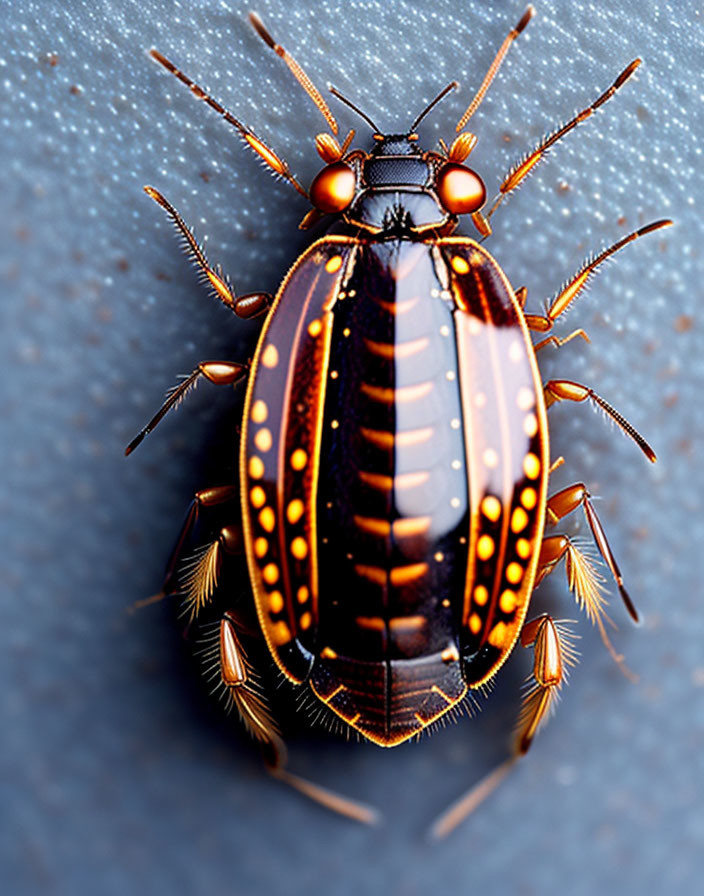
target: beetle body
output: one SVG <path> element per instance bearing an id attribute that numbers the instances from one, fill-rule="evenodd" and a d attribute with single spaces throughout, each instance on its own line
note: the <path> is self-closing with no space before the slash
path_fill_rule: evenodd
<path id="1" fill-rule="evenodd" d="M 257 346 L 245 407 L 242 446 L 242 505 L 249 567 L 260 624 L 277 665 L 292 682 L 308 681 L 317 697 L 352 727 L 374 742 L 390 747 L 407 739 L 456 706 L 472 688 L 490 679 L 514 646 L 528 607 L 542 536 L 547 476 L 547 432 L 540 379 L 521 308 L 498 264 L 473 240 L 436 234 L 453 229 L 453 221 L 434 196 L 435 167 L 409 142 L 407 155 L 382 154 L 355 161 L 363 174 L 343 225 L 350 235 L 334 234 L 318 241 L 295 263 L 278 294 Z"/>
<path id="2" fill-rule="evenodd" d="M 219 299 L 242 318 L 266 314 L 252 362 L 204 361 L 170 394 L 161 409 L 126 449 L 129 454 L 201 377 L 221 385 L 248 379 L 239 442 L 239 481 L 198 491 L 167 572 L 164 594 L 180 594 L 195 624 L 214 622 L 202 653 L 209 673 L 254 737 L 273 752 L 271 770 L 318 801 L 368 821 L 370 812 L 283 771 L 285 751 L 267 697 L 265 668 L 248 651 L 254 617 L 274 668 L 359 734 L 382 747 L 400 744 L 432 725 L 490 683 L 517 643 L 534 648 L 532 684 L 526 691 L 517 730 L 515 756 L 526 751 L 551 709 L 574 653 L 567 628 L 546 614 L 525 621 L 534 588 L 564 559 L 570 588 L 619 664 L 605 628 L 603 581 L 588 554 L 566 535 L 546 535 L 544 530 L 581 506 L 601 557 L 633 618 L 638 618 L 585 485 L 578 482 L 548 497 L 550 462 L 546 408 L 557 401 L 594 402 L 654 461 L 654 452 L 630 424 L 592 389 L 565 379 L 542 383 L 535 354 L 550 344 L 561 346 L 584 331 L 532 343 L 531 332 L 549 333 L 603 261 L 640 236 L 672 223 L 664 219 L 639 228 L 587 262 L 539 315 L 524 312 L 526 289 L 515 292 L 496 260 L 476 240 L 455 234 L 460 215 L 469 214 L 482 238 L 491 234 L 490 217 L 554 144 L 611 98 L 641 64 L 635 59 L 597 99 L 539 144 L 505 179 L 486 218 L 481 211 L 487 194 L 480 176 L 464 164 L 477 138 L 463 129 L 485 94 L 509 47 L 534 14 L 530 6 L 508 34 L 477 93 L 457 125 L 458 137 L 439 152 L 420 148 L 416 125 L 457 84 L 448 85 L 403 134 L 385 134 L 337 91 L 332 92 L 374 127 L 372 149 L 350 149 L 352 130 L 341 147 L 330 133 L 316 136 L 316 148 L 326 164 L 306 192 L 272 149 L 155 49 L 150 55 L 235 127 L 245 144 L 312 204 L 302 228 L 330 215 L 327 230 L 294 263 L 274 298 L 262 293 L 236 297 L 171 204 L 152 186 L 144 189 L 170 216 L 202 274 Z M 252 14 L 249 20 L 265 42 L 281 56 L 336 134 L 338 126 L 324 99 L 300 67 Z M 477 801 L 473 796 L 434 829 L 445 832 Z"/>

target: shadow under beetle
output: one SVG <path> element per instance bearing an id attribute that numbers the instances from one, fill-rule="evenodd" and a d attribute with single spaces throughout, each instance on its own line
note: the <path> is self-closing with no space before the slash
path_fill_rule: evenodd
<path id="1" fill-rule="evenodd" d="M 375 811 L 287 772 L 284 746 L 268 699 L 263 666 L 275 664 L 286 679 L 339 721 L 372 742 L 388 747 L 403 743 L 462 705 L 492 680 L 517 643 L 534 649 L 533 672 L 517 725 L 514 755 L 438 819 L 431 831 L 443 836 L 478 804 L 528 748 L 550 711 L 575 655 L 568 626 L 544 614 L 526 620 L 533 589 L 564 559 L 570 589 L 620 664 L 605 630 L 604 580 L 592 557 L 567 536 L 544 531 L 581 506 L 598 550 L 634 620 L 638 618 L 585 485 L 580 482 L 549 496 L 550 455 L 547 409 L 557 401 L 594 402 L 654 461 L 654 452 L 628 422 L 588 386 L 566 380 L 541 381 L 536 355 L 548 345 L 562 346 L 585 331 L 531 341 L 531 333 L 548 334 L 603 261 L 634 239 L 672 223 L 663 219 L 633 232 L 586 263 L 539 315 L 525 312 L 526 288 L 515 289 L 481 242 L 455 234 L 459 215 L 469 215 L 483 241 L 491 232 L 490 219 L 505 196 L 517 188 L 551 146 L 611 98 L 641 64 L 636 58 L 592 104 L 545 139 L 509 173 L 485 216 L 486 189 L 480 176 L 465 164 L 477 140 L 465 127 L 482 100 L 506 53 L 534 14 L 530 6 L 500 48 L 472 102 L 458 122 L 456 139 L 434 151 L 421 148 L 415 128 L 456 83 L 450 83 L 402 133 L 386 134 L 336 89 L 331 92 L 364 119 L 374 132 L 372 149 L 352 148 L 353 130 L 340 146 L 337 123 L 322 95 L 290 54 L 276 43 L 255 14 L 249 19 L 259 36 L 283 59 L 331 129 L 315 138 L 324 166 L 307 192 L 273 150 L 155 49 L 150 55 L 229 122 L 269 168 L 311 202 L 303 229 L 326 217 L 330 227 L 295 261 L 274 298 L 265 294 L 235 295 L 226 278 L 214 268 L 174 207 L 153 186 L 144 189 L 171 217 L 207 284 L 238 317 L 264 320 L 252 361 L 204 361 L 170 393 L 161 409 L 126 449 L 129 454 L 201 378 L 227 385 L 247 381 L 239 451 L 239 481 L 198 491 L 168 569 L 163 595 L 178 594 L 205 642 L 201 651 L 208 673 L 253 736 L 261 742 L 271 771 L 309 796 L 359 820 L 374 821 Z"/>

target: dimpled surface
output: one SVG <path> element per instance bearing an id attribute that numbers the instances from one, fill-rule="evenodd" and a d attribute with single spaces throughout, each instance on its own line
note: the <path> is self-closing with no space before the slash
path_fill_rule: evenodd
<path id="1" fill-rule="evenodd" d="M 331 817 L 262 774 L 256 753 L 193 687 L 169 608 L 161 604 L 128 616 L 128 605 L 154 591 L 192 490 L 228 481 L 234 426 L 229 391 L 205 386 L 125 462 L 121 449 L 154 410 L 164 390 L 203 358 L 247 358 L 256 327 L 238 324 L 200 289 L 161 211 L 140 192 L 150 182 L 173 201 L 242 291 L 273 289 L 306 240 L 295 228 L 307 204 L 285 185 L 273 181 L 222 122 L 146 56 L 156 45 L 276 147 L 307 185 L 320 167 L 311 139 L 324 123 L 283 66 L 247 27 L 245 3 L 72 0 L 51 4 L 28 0 L 0 8 L 0 138 L 2 145 L 0 240 L 3 483 L 1 495 L 3 623 L 0 627 L 2 878 L 7 893 L 386 893 L 658 893 L 698 891 L 704 871 L 704 635 L 700 555 L 704 543 L 701 313 L 702 229 L 701 8 L 694 0 L 622 0 L 618 4 L 544 1 L 471 124 L 480 141 L 470 160 L 492 195 L 506 170 L 548 130 L 596 95 L 638 54 L 646 63 L 610 104 L 553 152 L 494 219 L 495 235 L 487 244 L 515 286 L 529 286 L 529 308 L 536 311 L 588 254 L 647 221 L 672 216 L 678 225 L 632 245 L 601 273 L 558 331 L 584 326 L 594 342 L 544 351 L 543 372 L 591 384 L 651 439 L 660 459 L 654 468 L 597 414 L 580 405 L 552 410 L 553 453 L 567 456 L 552 488 L 583 479 L 602 499 L 598 509 L 645 623 L 634 631 L 614 600 L 615 641 L 641 679 L 632 685 L 619 673 L 587 623 L 579 625 L 581 657 L 556 717 L 512 779 L 451 839 L 431 849 L 421 839 L 429 818 L 504 757 L 529 653 L 518 650 L 480 719 L 454 726 L 419 744 L 388 751 L 305 735 L 291 742 L 295 770 L 382 807 L 387 824 L 377 833 Z M 508 28 L 522 13 L 521 3 L 442 0 L 267 3 L 256 4 L 265 22 L 322 86 L 331 81 L 388 130 L 402 130 L 445 83 L 456 77 L 463 86 L 420 127 L 426 145 L 449 135 Z M 559 572 L 535 596 L 535 610 L 576 618 Z M 366 138 L 365 126 L 344 109 L 338 117 Z M 564 528 L 587 533 L 578 519 Z"/>

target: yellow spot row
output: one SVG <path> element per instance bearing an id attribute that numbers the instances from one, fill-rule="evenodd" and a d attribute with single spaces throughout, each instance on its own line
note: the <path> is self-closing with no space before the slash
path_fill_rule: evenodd
<path id="1" fill-rule="evenodd" d="M 495 549 L 494 539 L 490 536 L 485 534 L 480 537 L 477 542 L 477 554 L 480 560 L 485 561 L 489 559 L 493 556 Z"/>
<path id="2" fill-rule="evenodd" d="M 261 363 L 266 367 L 272 369 L 277 366 L 279 359 L 279 353 L 275 346 L 271 343 L 269 343 L 261 355 Z"/>
<path id="3" fill-rule="evenodd" d="M 257 423 L 261 423 L 265 422 L 268 416 L 268 408 L 266 404 L 263 400 L 259 399 L 253 403 L 250 413 L 250 416 L 253 422 Z"/>
<path id="4" fill-rule="evenodd" d="M 499 499 L 495 496 L 489 495 L 482 500 L 481 507 L 482 512 L 490 521 L 495 522 L 499 520 L 502 510 L 502 505 Z"/>
<path id="5" fill-rule="evenodd" d="M 468 273 L 470 269 L 469 264 L 466 259 L 459 255 L 455 255 L 451 260 L 451 264 L 454 271 L 459 274 L 464 275 Z"/>
<path id="6" fill-rule="evenodd" d="M 248 468 L 250 477 L 254 479 L 260 479 L 264 476 L 265 470 L 265 466 L 261 458 L 255 455 L 250 457 Z"/>
<path id="7" fill-rule="evenodd" d="M 499 599 L 499 606 L 502 612 L 508 614 L 514 612 L 518 603 L 516 594 L 507 588 L 501 595 Z"/>
<path id="8" fill-rule="evenodd" d="M 286 511 L 288 520 L 293 526 L 302 518 L 304 511 L 304 505 L 301 499 L 293 499 L 289 504 Z"/>
<path id="9" fill-rule="evenodd" d="M 295 450 L 291 455 L 290 460 L 291 467 L 296 471 L 300 471 L 304 469 L 307 463 L 308 457 L 306 451 L 300 448 Z"/>
<path id="10" fill-rule="evenodd" d="M 263 427 L 257 431 L 254 437 L 254 443 L 257 448 L 264 453 L 265 453 L 271 449 L 273 443 L 273 439 L 270 429 Z"/>
<path id="11" fill-rule="evenodd" d="M 540 460 L 534 453 L 528 453 L 525 457 L 523 463 L 523 470 L 527 478 L 532 479 L 537 479 L 540 474 Z"/>

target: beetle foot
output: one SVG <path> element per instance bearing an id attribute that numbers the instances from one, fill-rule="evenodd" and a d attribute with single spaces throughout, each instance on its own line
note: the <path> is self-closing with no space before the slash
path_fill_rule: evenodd
<path id="1" fill-rule="evenodd" d="M 515 748 L 517 755 L 523 755 L 529 748 L 534 737 L 553 711 L 562 685 L 566 681 L 568 668 L 576 662 L 577 655 L 573 645 L 573 636 L 566 627 L 566 623 L 555 622 L 549 615 L 544 614 L 526 623 L 521 634 L 521 642 L 524 647 L 534 646 L 534 663 L 533 672 L 526 692 L 517 724 Z"/>

